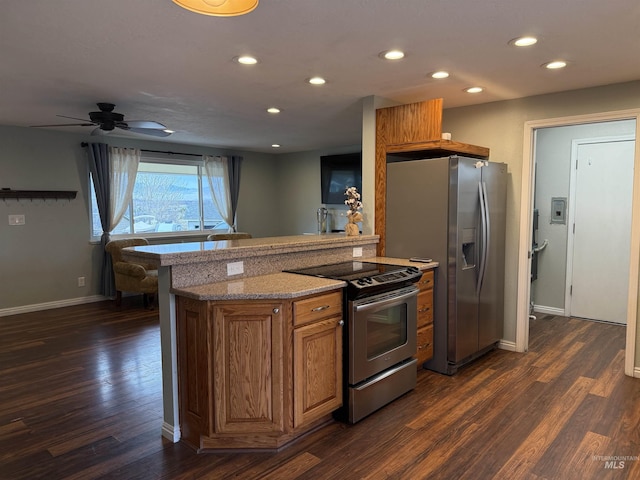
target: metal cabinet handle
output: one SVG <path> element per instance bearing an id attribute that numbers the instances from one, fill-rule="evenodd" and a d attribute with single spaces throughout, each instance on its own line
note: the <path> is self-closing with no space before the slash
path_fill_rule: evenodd
<path id="1" fill-rule="evenodd" d="M 314 308 L 310 311 L 315 312 L 316 312 L 324 310 L 330 308 L 330 305 L 324 305 L 322 306 L 321 306 Z"/>
<path id="2" fill-rule="evenodd" d="M 342 327 L 343 325 L 344 327 L 344 320 L 340 320 L 338 323 L 338 326 Z"/>
<path id="3" fill-rule="evenodd" d="M 274 308 L 273 311 L 274 314 L 278 314 L 280 310 L 279 308 Z"/>

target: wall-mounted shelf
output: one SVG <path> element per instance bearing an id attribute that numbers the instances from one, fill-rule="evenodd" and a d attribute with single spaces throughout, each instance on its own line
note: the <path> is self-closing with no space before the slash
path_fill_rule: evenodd
<path id="1" fill-rule="evenodd" d="M 0 199 L 21 199 L 25 198 L 34 199 L 66 199 L 70 200 L 76 198 L 77 191 L 60 191 L 38 190 L 15 190 L 2 188 L 0 191 Z"/>

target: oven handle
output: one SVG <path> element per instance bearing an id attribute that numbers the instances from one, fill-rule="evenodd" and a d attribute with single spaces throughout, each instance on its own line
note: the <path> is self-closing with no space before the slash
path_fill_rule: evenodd
<path id="1" fill-rule="evenodd" d="M 416 296 L 419 290 L 416 288 L 412 288 L 408 289 L 404 289 L 398 292 L 398 294 L 389 294 L 365 298 L 366 302 L 360 305 L 354 304 L 354 308 L 355 312 L 361 312 L 373 309 L 377 310 L 381 308 L 384 308 L 392 304 L 401 303 L 405 300 L 413 296 Z"/>

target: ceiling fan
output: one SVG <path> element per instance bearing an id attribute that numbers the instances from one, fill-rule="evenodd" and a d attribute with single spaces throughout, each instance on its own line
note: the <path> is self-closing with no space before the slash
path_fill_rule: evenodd
<path id="1" fill-rule="evenodd" d="M 120 113 L 114 112 L 115 105 L 110 103 L 96 103 L 100 111 L 94 112 L 89 112 L 89 120 L 61 115 L 55 115 L 59 117 L 72 119 L 80 121 L 84 123 L 41 125 L 35 125 L 32 127 L 54 127 L 77 126 L 98 126 L 91 134 L 96 135 L 107 133 L 112 131 L 116 128 L 130 132 L 159 137 L 167 137 L 173 132 L 159 122 L 143 120 L 124 121 L 124 115 Z"/>

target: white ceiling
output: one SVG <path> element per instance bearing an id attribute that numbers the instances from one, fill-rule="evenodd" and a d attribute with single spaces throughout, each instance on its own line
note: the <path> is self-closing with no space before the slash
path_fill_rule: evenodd
<path id="1" fill-rule="evenodd" d="M 55 115 L 86 118 L 97 102 L 110 102 L 129 120 L 156 120 L 177 131 L 165 141 L 278 153 L 359 144 L 361 129 L 361 98 L 373 95 L 404 103 L 442 97 L 446 108 L 503 100 L 640 79 L 640 1 L 628 0 L 261 0 L 256 10 L 244 16 L 223 18 L 199 15 L 183 9 L 168 0 L 3 0 L 0 9 L 0 124 L 24 126 L 70 122 Z M 524 34 L 539 36 L 539 44 L 521 50 L 509 45 L 507 41 Z M 377 54 L 391 48 L 403 49 L 407 57 L 397 62 L 382 61 Z M 559 58 L 567 60 L 570 66 L 557 72 L 543 69 L 540 64 Z M 256 66 L 237 65 L 233 58 L 247 53 L 260 59 Z M 305 79 L 315 75 L 326 77 L 328 83 L 318 88 L 305 83 Z M 452 72 L 448 79 L 435 81 L 428 74 L 441 68 Z M 477 95 L 466 94 L 463 88 L 480 84 L 486 91 Z M 93 127 L 66 127 L 59 130 L 89 133 Z M 283 109 L 279 116 L 265 113 L 271 105 Z M 272 143 L 283 145 L 274 151 Z"/>

